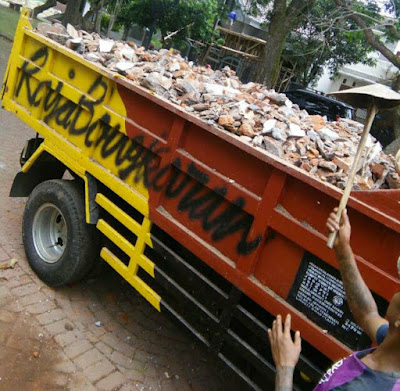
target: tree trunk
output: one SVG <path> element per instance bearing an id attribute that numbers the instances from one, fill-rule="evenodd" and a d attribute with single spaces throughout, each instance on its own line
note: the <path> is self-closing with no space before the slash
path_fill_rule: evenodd
<path id="1" fill-rule="evenodd" d="M 99 4 L 99 6 L 98 10 L 96 14 L 95 25 L 95 30 L 100 36 L 101 30 L 101 22 L 103 11 L 104 0 L 101 0 Z"/>
<path id="2" fill-rule="evenodd" d="M 145 37 L 142 43 L 142 47 L 143 45 L 145 49 L 148 50 L 151 43 L 152 38 L 155 32 L 156 32 L 156 27 L 154 22 L 152 26 L 151 26 L 149 31 L 146 31 Z"/>
<path id="3" fill-rule="evenodd" d="M 266 44 L 260 57 L 260 61 L 257 70 L 256 80 L 271 88 L 278 78 L 280 70 L 280 63 L 281 57 L 286 41 L 287 36 L 292 29 L 296 28 L 306 15 L 305 10 L 313 4 L 315 0 L 292 0 L 290 3 L 285 0 L 274 0 L 273 4 L 273 8 L 270 19 L 268 31 L 266 37 Z"/>
<path id="4" fill-rule="evenodd" d="M 32 13 L 32 17 L 36 19 L 37 15 L 46 10 L 50 8 L 55 6 L 57 3 L 57 1 L 55 0 L 48 0 L 43 4 L 34 8 Z"/>
<path id="5" fill-rule="evenodd" d="M 130 25 L 124 25 L 123 33 L 122 36 L 122 40 L 126 41 L 128 38 L 130 30 Z"/>
<path id="6" fill-rule="evenodd" d="M 117 0 L 114 10 L 110 17 L 110 20 L 109 25 L 107 31 L 107 36 L 108 38 L 110 34 L 115 23 L 117 17 L 120 11 L 123 1 L 124 0 Z"/>
<path id="7" fill-rule="evenodd" d="M 74 26 L 78 26 L 81 25 L 82 19 L 81 8 L 82 0 L 68 0 L 66 8 L 63 19 L 63 24 L 66 26 L 68 23 Z"/>
<path id="8" fill-rule="evenodd" d="M 260 61 L 257 68 L 257 81 L 265 85 L 270 88 L 272 88 L 279 74 L 280 68 L 280 62 L 282 51 L 283 51 L 287 36 L 290 30 L 285 26 L 285 20 L 286 8 L 282 9 L 280 13 L 276 11 L 274 6 L 274 11 L 271 17 L 265 46 L 260 57 Z"/>

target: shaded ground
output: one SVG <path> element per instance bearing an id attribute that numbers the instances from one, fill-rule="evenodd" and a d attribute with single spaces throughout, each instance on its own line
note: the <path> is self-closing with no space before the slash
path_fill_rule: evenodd
<path id="1" fill-rule="evenodd" d="M 60 354 L 61 349 L 59 348 L 54 340 L 44 337 L 43 333 L 38 332 L 39 327 L 30 314 L 16 314 L 10 311 L 0 311 L 0 343 L 1 347 L 0 354 L 0 390 L 9 391 L 13 390 L 50 391 L 66 391 L 65 385 L 69 382 L 68 374 L 54 376 L 54 372 L 53 365 L 57 363 L 57 358 Z"/>

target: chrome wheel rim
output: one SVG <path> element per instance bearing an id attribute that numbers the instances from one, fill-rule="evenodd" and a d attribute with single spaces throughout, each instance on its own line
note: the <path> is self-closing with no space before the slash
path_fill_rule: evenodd
<path id="1" fill-rule="evenodd" d="M 58 261 L 62 256 L 65 250 L 67 243 L 67 227 L 65 219 L 62 213 L 54 204 L 46 203 L 41 206 L 37 211 L 34 217 L 32 232 L 33 230 L 33 241 L 36 252 L 44 262 L 52 264 Z"/>

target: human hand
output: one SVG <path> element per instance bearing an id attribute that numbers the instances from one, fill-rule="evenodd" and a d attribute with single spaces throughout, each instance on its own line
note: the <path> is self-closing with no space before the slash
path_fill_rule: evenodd
<path id="1" fill-rule="evenodd" d="M 339 219 L 337 215 L 338 208 L 334 208 L 333 212 L 329 216 L 326 223 L 329 233 L 337 231 L 336 239 L 334 245 L 335 250 L 341 253 L 347 250 L 350 246 L 351 227 L 347 213 L 347 209 L 344 209 Z"/>
<path id="2" fill-rule="evenodd" d="M 276 367 L 295 367 L 299 359 L 301 348 L 301 343 L 300 332 L 296 331 L 293 342 L 290 332 L 291 326 L 291 317 L 289 313 L 285 318 L 284 328 L 282 324 L 281 315 L 277 316 L 276 320 L 273 321 L 272 330 L 268 328 L 268 335 L 271 346 L 273 359 Z"/>

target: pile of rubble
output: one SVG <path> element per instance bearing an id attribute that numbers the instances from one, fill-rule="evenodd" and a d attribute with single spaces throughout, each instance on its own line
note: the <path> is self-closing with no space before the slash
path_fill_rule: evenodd
<path id="1" fill-rule="evenodd" d="M 290 101 L 286 96 L 255 83 L 242 84 L 234 72 L 227 67 L 221 70 L 214 71 L 208 67 L 201 67 L 187 61 L 174 51 L 164 49 L 147 51 L 131 42 L 121 42 L 105 39 L 94 33 L 90 34 L 82 30 L 78 31 L 69 25 L 65 28 L 59 24 L 39 23 L 37 27 L 38 32 L 79 53 L 86 59 L 110 70 L 121 74 L 134 83 L 146 88 L 202 119 L 207 123 L 225 131 L 234 133 L 244 142 L 263 149 L 276 156 L 290 162 L 312 175 L 343 189 L 363 128 L 363 124 L 347 119 L 341 119 L 336 122 L 327 122 L 323 117 L 309 114 Z M 370 135 L 359 167 L 353 188 L 360 190 L 400 188 L 400 178 L 395 169 L 395 161 L 393 156 L 383 154 L 381 145 Z"/>

